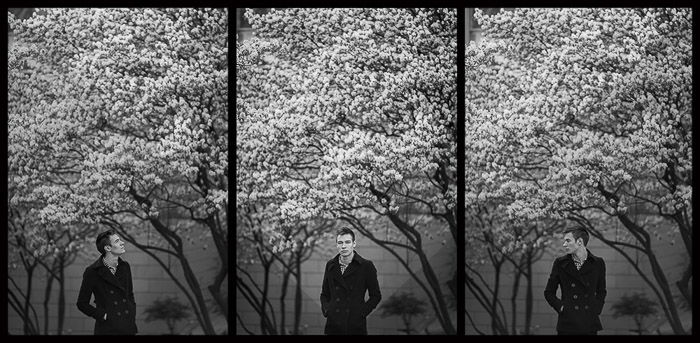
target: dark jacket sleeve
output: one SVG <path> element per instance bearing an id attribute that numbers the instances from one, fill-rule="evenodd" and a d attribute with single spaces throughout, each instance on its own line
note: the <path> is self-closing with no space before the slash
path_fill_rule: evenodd
<path id="1" fill-rule="evenodd" d="M 320 298 L 322 310 L 323 317 L 327 317 L 328 308 L 328 304 L 330 300 L 330 287 L 328 281 L 328 266 L 326 265 L 323 278 L 321 294 L 320 293 Z"/>
<path id="2" fill-rule="evenodd" d="M 381 294 L 378 281 L 377 275 L 377 271 L 374 265 L 371 261 L 368 261 L 369 266 L 368 269 L 368 273 L 366 280 L 367 284 L 366 285 L 368 291 L 369 299 L 365 302 L 364 307 L 364 315 L 366 316 L 374 310 L 379 303 L 381 299 Z"/>
<path id="3" fill-rule="evenodd" d="M 92 296 L 95 284 L 96 278 L 95 271 L 91 269 L 86 269 L 83 275 L 83 277 L 77 300 L 77 306 L 80 311 L 85 314 L 97 320 L 103 320 L 104 315 L 106 312 L 104 309 L 100 309 L 95 307 L 90 304 L 90 300 Z"/>
<path id="4" fill-rule="evenodd" d="M 549 305 L 554 308 L 557 313 L 559 313 L 562 305 L 562 300 L 555 295 L 560 284 L 560 277 L 558 274 L 557 261 L 555 260 L 552 267 L 548 281 L 544 290 L 544 296 Z"/>
<path id="5" fill-rule="evenodd" d="M 605 300 L 607 293 L 605 276 L 606 278 L 606 269 L 604 260 L 601 257 L 600 262 L 600 274 L 598 278 L 598 282 L 596 286 L 596 295 L 597 305 L 596 312 L 599 316 L 601 314 L 604 306 Z"/>

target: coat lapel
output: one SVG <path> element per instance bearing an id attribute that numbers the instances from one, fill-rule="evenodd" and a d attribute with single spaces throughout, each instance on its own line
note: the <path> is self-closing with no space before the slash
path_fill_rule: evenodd
<path id="1" fill-rule="evenodd" d="M 583 279 L 579 270 L 577 270 L 571 256 L 569 256 L 565 261 L 564 267 L 564 271 L 571 277 L 577 280 L 578 280 L 581 285 L 585 286 L 585 283 Z M 586 264 L 588 263 L 584 263 L 584 267 Z M 583 265 L 582 268 L 583 270 Z"/>
<path id="2" fill-rule="evenodd" d="M 580 269 L 579 274 L 583 276 L 583 275 L 587 275 L 591 273 L 595 267 L 594 265 L 595 263 L 595 257 L 589 250 L 588 252 L 587 259 Z"/>
<path id="3" fill-rule="evenodd" d="M 357 262 L 353 261 L 351 261 L 351 262 L 348 266 L 343 274 L 343 278 L 344 278 L 348 277 L 358 269 L 358 265 Z"/>
<path id="4" fill-rule="evenodd" d="M 589 286 L 585 280 L 584 275 L 589 273 L 593 267 L 593 256 L 589 250 L 587 259 L 582 265 L 580 270 L 577 270 L 575 265 L 571 256 L 568 257 L 565 261 L 564 269 L 571 277 L 576 279 L 584 287 L 588 288 Z"/>
<path id="5" fill-rule="evenodd" d="M 362 265 L 366 259 L 362 258 L 355 250 L 353 260 L 348 266 L 343 275 L 343 277 L 348 277 L 352 274 L 359 270 L 361 265 Z"/>
<path id="6" fill-rule="evenodd" d="M 97 269 L 98 275 L 102 278 L 107 282 L 125 291 L 127 291 L 122 284 L 118 280 L 115 275 L 112 274 L 107 267 L 103 265 L 100 257 L 96 263 L 96 267 Z M 118 266 L 117 272 L 119 272 L 119 268 Z"/>
<path id="7" fill-rule="evenodd" d="M 341 274 L 339 259 L 339 254 L 334 258 L 334 262 L 330 267 L 331 274 L 333 277 L 342 287 L 347 288 L 347 286 L 344 280 L 343 274 Z"/>

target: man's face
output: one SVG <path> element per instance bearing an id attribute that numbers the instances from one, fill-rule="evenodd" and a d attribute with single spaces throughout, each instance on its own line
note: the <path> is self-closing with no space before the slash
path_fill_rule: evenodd
<path id="1" fill-rule="evenodd" d="M 118 235 L 114 235 L 110 236 L 110 245 L 104 247 L 106 251 L 110 251 L 113 255 L 117 255 L 118 256 L 124 253 L 125 253 L 125 245 Z"/>
<path id="2" fill-rule="evenodd" d="M 341 256 L 346 256 L 346 257 L 350 255 L 354 249 L 356 244 L 350 234 L 343 234 L 345 235 L 341 235 L 337 236 L 337 247 Z"/>
<path id="3" fill-rule="evenodd" d="M 582 244 L 582 239 L 579 239 L 578 242 L 574 239 L 574 237 L 572 233 L 568 233 L 564 236 L 563 241 L 563 246 L 567 254 L 575 252 Z"/>

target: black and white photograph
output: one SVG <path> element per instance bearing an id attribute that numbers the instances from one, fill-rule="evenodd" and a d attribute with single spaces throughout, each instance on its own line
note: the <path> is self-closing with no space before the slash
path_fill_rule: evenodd
<path id="1" fill-rule="evenodd" d="M 7 335 L 228 335 L 228 91 L 228 9 L 218 8 L 8 8 L 7 189 Z"/>
<path id="2" fill-rule="evenodd" d="M 456 9 L 366 8 L 241 8 L 237 10 L 236 43 L 236 335 L 456 335 L 457 296 L 456 219 L 457 15 Z"/>
<path id="3" fill-rule="evenodd" d="M 683 335 L 692 333 L 692 13 L 691 8 L 471 8 L 465 9 L 465 193 L 465 335 Z"/>
<path id="4" fill-rule="evenodd" d="M 483 336 L 684 336 L 693 334 L 693 7 L 442 7 L 384 7 L 380 4 L 270 7 L 265 2 L 237 7 L 7 8 L 7 115 L 2 133 L 6 157 L 6 215 L 7 335 L 135 335 L 300 336 L 305 335 L 440 336 L 449 340 Z M 234 227 L 235 244 L 228 245 L 229 225 Z M 235 121 L 229 121 L 229 107 L 234 107 Z"/>

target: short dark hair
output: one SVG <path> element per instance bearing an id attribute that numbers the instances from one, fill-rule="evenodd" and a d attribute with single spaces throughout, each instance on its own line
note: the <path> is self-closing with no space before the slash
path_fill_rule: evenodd
<path id="1" fill-rule="evenodd" d="M 584 228 L 580 227 L 574 227 L 568 229 L 564 231 L 564 235 L 568 234 L 566 233 L 571 233 L 574 238 L 574 241 L 578 240 L 579 238 L 583 239 L 584 246 L 587 246 L 587 244 L 589 240 L 589 233 Z"/>
<path id="2" fill-rule="evenodd" d="M 96 239 L 96 245 L 99 252 L 104 256 L 106 252 L 105 251 L 104 247 L 107 245 L 111 245 L 111 242 L 110 237 L 118 233 L 114 230 L 109 230 L 99 234 Z"/>
<path id="3" fill-rule="evenodd" d="M 337 230 L 336 238 L 339 236 L 347 234 L 349 234 L 352 236 L 352 240 L 355 241 L 355 235 L 352 229 L 351 229 L 347 227 L 341 227 L 341 228 Z"/>

